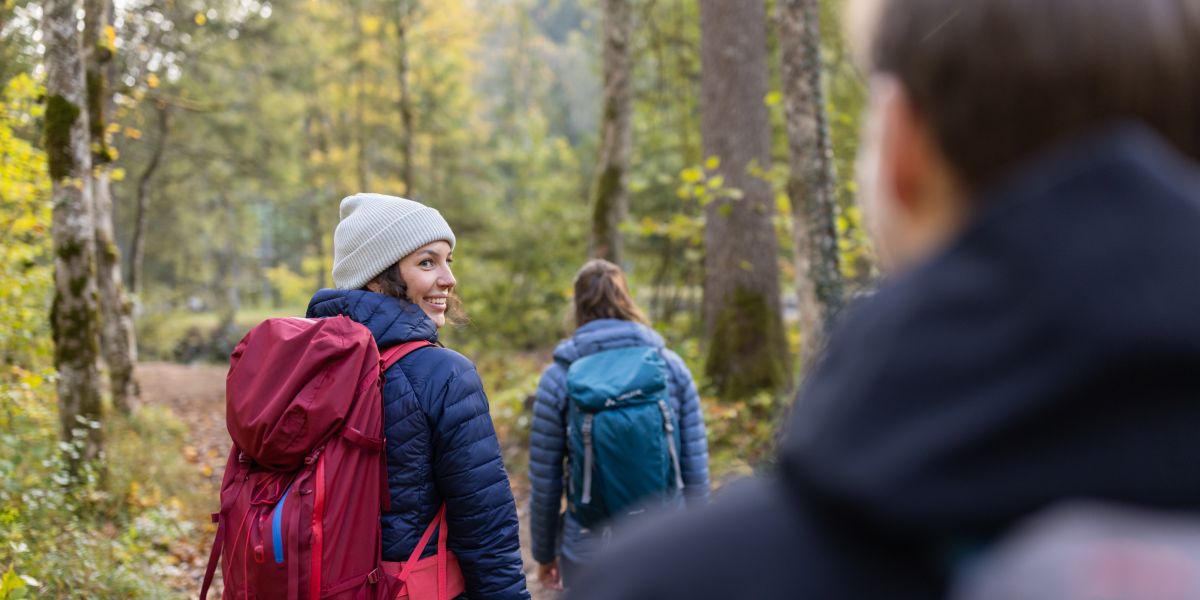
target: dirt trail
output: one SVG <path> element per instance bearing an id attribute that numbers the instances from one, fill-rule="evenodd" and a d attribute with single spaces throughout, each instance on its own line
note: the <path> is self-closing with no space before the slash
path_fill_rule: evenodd
<path id="1" fill-rule="evenodd" d="M 227 453 L 230 444 L 224 421 L 224 390 L 227 367 L 219 365 L 182 365 L 170 363 L 142 363 L 139 368 L 143 402 L 166 405 L 191 429 L 191 444 L 197 450 L 201 471 L 200 484 L 208 487 L 215 506 Z M 529 485 L 524 476 L 514 477 L 512 482 L 520 519 L 522 550 L 528 584 L 534 600 L 554 600 L 558 595 L 542 588 L 537 582 L 535 565 L 529 553 L 528 495 Z M 192 590 L 187 596 L 194 597 L 202 580 L 214 532 L 209 523 L 201 522 L 197 526 L 196 551 L 185 564 L 187 580 L 178 582 L 177 589 Z M 210 507 L 189 507 L 190 512 L 203 515 Z M 523 452 L 513 452 L 506 448 L 505 456 L 524 456 Z M 220 597 L 219 587 L 210 597 Z M 523 473 L 524 469 L 513 469 Z"/>

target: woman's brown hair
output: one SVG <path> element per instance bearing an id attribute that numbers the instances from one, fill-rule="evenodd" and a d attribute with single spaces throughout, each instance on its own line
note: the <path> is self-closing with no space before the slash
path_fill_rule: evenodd
<path id="1" fill-rule="evenodd" d="M 575 326 L 579 327 L 591 321 L 599 319 L 619 319 L 649 325 L 649 321 L 642 311 L 636 305 L 628 289 L 626 278 L 620 267 L 613 263 L 602 259 L 593 259 L 584 264 L 576 275 L 574 285 L 574 304 Z"/>
<path id="2" fill-rule="evenodd" d="M 407 285 L 401 274 L 400 262 L 398 261 L 371 280 L 363 289 L 369 289 L 369 284 L 374 283 L 379 286 L 378 293 L 399 298 L 411 302 L 407 292 Z M 461 302 L 454 290 L 450 290 L 447 302 L 446 319 L 449 324 L 457 326 L 468 324 L 468 319 Z"/>

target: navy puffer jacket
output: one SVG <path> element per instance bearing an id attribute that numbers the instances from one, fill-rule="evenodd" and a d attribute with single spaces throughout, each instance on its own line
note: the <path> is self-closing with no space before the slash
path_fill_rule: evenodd
<path id="1" fill-rule="evenodd" d="M 665 347 L 661 336 L 648 327 L 635 322 L 612 319 L 598 319 L 580 326 L 573 336 L 559 344 L 554 353 L 554 361 L 543 373 L 536 393 L 534 421 L 531 434 L 530 455 L 532 553 L 535 560 L 547 564 L 561 554 L 573 562 L 587 562 L 596 548 L 587 532 L 568 514 L 562 517 L 561 548 L 558 543 L 560 535 L 560 509 L 564 488 L 563 472 L 566 453 L 566 412 L 567 408 L 566 373 L 571 363 L 584 356 L 611 349 L 635 346 L 649 346 L 660 350 L 669 371 L 668 388 L 672 410 L 679 420 L 676 424 L 681 433 L 680 465 L 688 507 L 707 501 L 709 493 L 708 458 L 704 421 L 697 391 L 689 370 L 678 355 Z"/>
<path id="2" fill-rule="evenodd" d="M 387 371 L 383 391 L 383 402 L 391 507 L 382 517 L 382 544 L 384 561 L 406 561 L 443 501 L 447 505 L 448 546 L 460 561 L 469 598 L 528 598 L 519 550 L 518 521 L 511 489 L 490 415 L 484 389 L 472 363 L 457 352 L 441 347 L 427 347 L 410 353 Z M 437 327 L 418 307 L 404 300 L 367 291 L 325 289 L 316 293 L 307 310 L 308 318 L 344 315 L 369 328 L 381 349 L 415 340 L 437 341 Z M 436 554 L 436 544 L 429 544 L 424 556 Z"/>

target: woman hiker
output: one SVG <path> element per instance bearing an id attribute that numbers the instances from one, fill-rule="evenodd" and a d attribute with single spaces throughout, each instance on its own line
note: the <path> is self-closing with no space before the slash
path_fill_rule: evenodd
<path id="1" fill-rule="evenodd" d="M 647 400 L 648 435 L 615 439 L 613 446 L 630 451 L 656 451 L 665 445 L 666 455 L 652 458 L 650 465 L 666 463 L 670 466 L 664 477 L 666 490 L 652 493 L 664 505 L 678 507 L 706 502 L 709 493 L 708 460 L 704 422 L 696 387 L 688 368 L 677 354 L 668 349 L 631 298 L 623 272 L 616 264 L 598 259 L 587 262 L 579 271 L 574 282 L 574 335 L 560 343 L 554 352 L 554 361 L 543 373 L 536 394 L 530 453 L 532 555 L 539 564 L 539 581 L 553 589 L 569 588 L 580 568 L 600 549 L 607 527 L 602 517 L 597 525 L 589 522 L 596 514 L 574 504 L 560 516 L 564 487 L 564 459 L 572 480 L 567 499 L 584 503 L 584 498 L 572 498 L 573 490 L 592 486 L 592 474 L 582 474 L 590 457 L 580 457 L 572 448 L 569 423 L 573 423 L 578 437 L 580 415 L 572 417 L 568 387 L 577 392 L 590 384 L 611 389 L 605 404 L 610 406 Z M 642 398 L 641 391 L 660 386 L 661 417 L 651 398 Z M 633 437 L 657 443 L 666 432 L 667 441 L 660 446 L 637 445 Z M 617 389 L 626 381 L 636 382 L 637 389 L 621 391 Z M 616 469 L 607 474 L 618 479 L 633 475 Z M 634 366 L 613 372 L 612 366 L 625 364 Z M 641 503 L 635 501 L 630 512 L 639 512 Z M 596 479 L 602 479 L 603 470 L 596 469 Z M 623 465 L 638 464 L 635 456 Z M 604 493 L 596 480 L 597 496 Z M 626 481 L 619 487 L 627 489 L 632 482 Z M 580 362 L 591 359 L 597 367 Z M 597 436 L 601 418 L 596 417 Z"/>
<path id="2" fill-rule="evenodd" d="M 451 573 L 451 593 L 471 598 L 528 598 L 519 547 L 517 512 L 481 381 L 471 361 L 437 343 L 439 330 L 458 307 L 451 265 L 456 236 L 437 210 L 407 199 L 378 194 L 361 193 L 343 199 L 334 238 L 333 288 L 317 291 L 306 313 L 309 318 L 344 315 L 370 329 L 380 349 L 422 339 L 436 344 L 408 353 L 386 372 L 383 397 L 390 507 L 382 516 L 383 561 L 405 562 L 444 502 L 449 548 L 462 574 Z M 438 544 L 429 543 L 423 556 L 435 556 Z"/>

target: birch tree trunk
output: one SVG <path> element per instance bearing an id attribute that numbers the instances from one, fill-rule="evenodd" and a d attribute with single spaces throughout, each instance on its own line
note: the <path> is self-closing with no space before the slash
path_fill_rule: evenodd
<path id="1" fill-rule="evenodd" d="M 841 273 L 835 215 L 835 177 L 829 128 L 824 102 L 818 0 L 778 0 L 777 11 L 779 24 L 782 85 L 787 128 L 790 166 L 787 190 L 793 212 L 796 280 L 802 338 L 802 360 L 807 361 L 814 357 L 822 342 L 827 324 L 843 305 L 844 283 Z"/>
<path id="2" fill-rule="evenodd" d="M 603 0 L 603 56 L 604 84 L 599 156 L 592 192 L 593 202 L 591 253 L 593 257 L 605 259 L 620 264 L 622 257 L 622 241 L 619 227 L 628 210 L 628 198 L 626 183 L 632 140 L 631 122 L 632 108 L 632 96 L 631 89 L 633 13 L 630 0 Z"/>
<path id="3" fill-rule="evenodd" d="M 102 410 L 98 364 L 101 326 L 96 283 L 95 227 L 90 184 L 91 160 L 86 102 L 85 81 L 77 16 L 78 0 L 44 0 L 42 25 L 45 50 L 46 86 L 45 145 L 52 184 L 53 215 L 52 234 L 55 257 L 55 295 L 51 316 L 58 378 L 57 387 L 62 435 L 74 448 L 68 454 L 72 472 L 78 474 L 81 461 L 101 458 L 103 449 Z"/>
<path id="4" fill-rule="evenodd" d="M 765 170 L 770 167 L 770 129 L 765 99 L 768 90 L 765 3 L 754 1 L 701 0 L 701 127 L 705 157 L 719 157 L 719 171 L 727 187 L 740 191 L 740 198 L 719 197 L 706 207 L 704 278 L 704 316 L 709 345 L 705 371 L 723 397 L 744 397 L 760 391 L 781 389 L 787 385 L 785 339 L 783 335 L 777 258 L 778 246 L 773 224 L 774 202 L 771 186 L 763 176 L 752 174 L 753 166 Z"/>
<path id="5" fill-rule="evenodd" d="M 113 10 L 111 0 L 85 0 L 84 51 L 88 101 L 88 118 L 93 164 L 91 179 L 94 213 L 97 269 L 96 276 L 102 320 L 101 336 L 102 358 L 107 365 L 113 407 L 125 414 L 130 413 L 130 400 L 138 395 L 135 371 L 137 350 L 132 315 L 132 305 L 123 287 L 119 253 L 115 240 L 113 222 L 113 204 L 111 190 L 111 164 L 113 157 L 107 139 L 107 114 L 111 105 L 110 78 L 115 48 L 107 33 L 112 24 Z"/>

